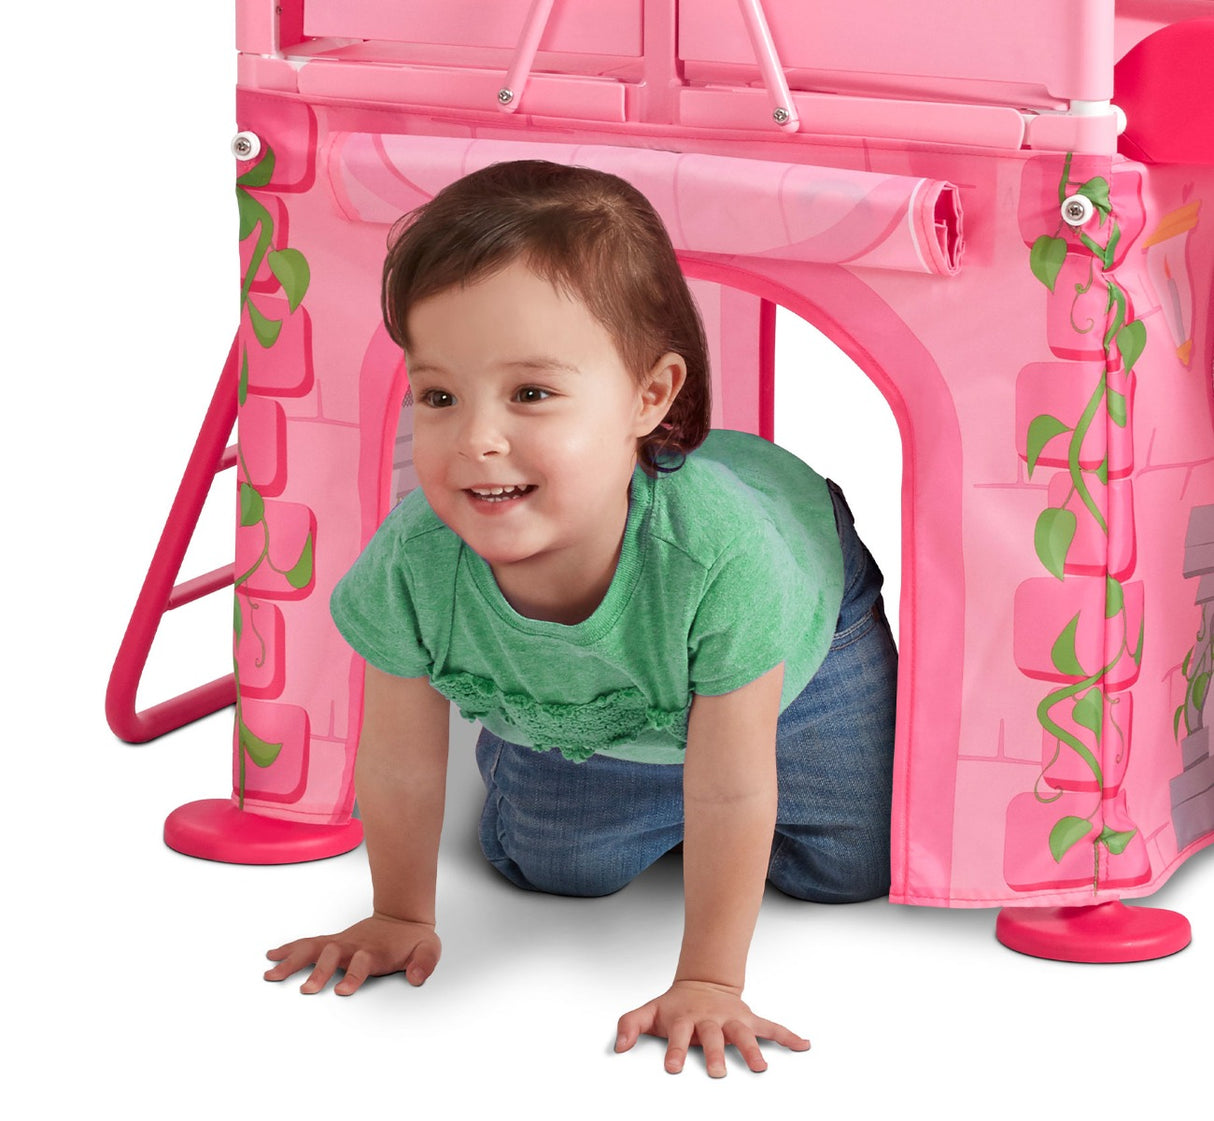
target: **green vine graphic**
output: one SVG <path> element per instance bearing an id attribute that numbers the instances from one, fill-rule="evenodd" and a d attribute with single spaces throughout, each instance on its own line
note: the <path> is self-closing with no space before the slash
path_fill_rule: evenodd
<path id="1" fill-rule="evenodd" d="M 1090 252 L 1087 281 L 1076 284 L 1070 320 L 1077 333 L 1091 332 L 1097 324 L 1076 322 L 1075 305 L 1098 283 L 1106 289 L 1104 350 L 1106 368 L 1074 426 L 1050 414 L 1038 415 L 1029 425 L 1026 442 L 1027 471 L 1030 479 L 1047 444 L 1068 432 L 1067 467 L 1071 485 L 1060 503 L 1041 511 L 1034 530 L 1035 551 L 1044 568 L 1058 580 L 1066 580 L 1066 561 L 1078 529 L 1078 517 L 1069 504 L 1077 496 L 1082 509 L 1108 538 L 1109 527 L 1091 489 L 1091 478 L 1107 488 L 1109 465 L 1108 453 L 1097 468 L 1081 466 L 1081 448 L 1096 423 L 1125 428 L 1128 421 L 1127 398 L 1108 383 L 1115 349 L 1128 376 L 1146 347 L 1146 325 L 1131 316 L 1130 299 L 1110 275 L 1122 232 L 1113 214 L 1108 179 L 1098 176 L 1076 184 L 1070 178 L 1072 156 L 1068 153 L 1058 187 L 1059 203 L 1077 193 L 1091 202 L 1106 240 L 1102 244 L 1080 228 L 1063 237 L 1063 221 L 1055 232 L 1038 237 L 1030 250 L 1030 269 L 1053 295 L 1074 238 Z M 1063 815 L 1050 830 L 1049 847 L 1055 863 L 1089 835 L 1102 804 L 1104 776 L 1098 756 L 1105 749 L 1104 738 L 1111 731 L 1119 740 L 1116 759 L 1128 748 L 1126 737 L 1116 718 L 1117 699 L 1106 694 L 1103 682 L 1125 654 L 1140 666 L 1145 632 L 1141 623 L 1132 649 L 1124 587 L 1106 571 L 1105 614 L 1106 634 L 1119 625 L 1122 639 L 1116 650 L 1106 652 L 1107 663 L 1090 671 L 1081 664 L 1075 648 L 1080 615 L 1076 614 L 1057 637 L 1051 649 L 1052 664 L 1072 682 L 1051 692 L 1038 704 L 1037 719 L 1058 746 L 1039 776 L 1033 792 L 1040 802 L 1053 803 L 1064 796 L 1064 789 L 1047 796 L 1040 786 L 1065 749 L 1077 756 L 1096 780 L 1095 804 L 1088 816 Z M 1095 887 L 1099 887 L 1098 845 L 1116 856 L 1123 852 L 1137 830 L 1115 831 L 1105 826 L 1094 841 Z M 1059 724 L 1056 712 L 1068 705 L 1072 722 L 1092 737 L 1088 744 Z"/>
<path id="2" fill-rule="evenodd" d="M 268 186 L 276 163 L 273 151 L 269 146 L 260 162 L 237 179 L 236 193 L 239 216 L 240 241 L 256 237 L 241 289 L 241 310 L 247 309 L 254 336 L 263 351 L 276 345 L 284 321 L 270 318 L 258 308 L 251 297 L 252 284 L 264 261 L 287 298 L 289 315 L 299 308 L 310 284 L 310 271 L 306 258 L 299 250 L 288 248 L 273 250 L 274 224 L 269 210 L 246 189 Z M 241 450 L 238 459 L 242 480 L 239 487 L 239 522 L 243 528 L 262 527 L 263 544 L 256 561 L 235 579 L 237 594 L 244 590 L 250 613 L 248 625 L 261 646 L 256 665 L 265 663 L 266 642 L 256 625 L 255 614 L 260 605 L 247 594 L 247 581 L 265 565 L 296 589 L 307 588 L 313 576 L 313 539 L 309 531 L 297 560 L 289 569 L 278 568 L 270 558 L 270 530 L 266 517 L 264 497 L 248 480 L 249 473 Z M 243 809 L 248 761 L 263 769 L 274 763 L 284 745 L 259 738 L 245 723 L 241 696 L 239 668 L 234 657 L 239 758 L 238 800 Z M 237 401 L 242 407 L 247 400 L 250 362 L 248 347 L 242 347 Z M 239 646 L 246 625 L 239 593 L 234 598 L 234 639 Z"/>
<path id="3" fill-rule="evenodd" d="M 1174 713 L 1174 736 L 1179 740 L 1182 721 L 1187 736 L 1202 728 L 1202 712 L 1214 671 L 1214 630 L 1204 611 L 1202 619 L 1192 648 L 1186 654 L 1180 668 L 1186 682 L 1185 697 Z"/>

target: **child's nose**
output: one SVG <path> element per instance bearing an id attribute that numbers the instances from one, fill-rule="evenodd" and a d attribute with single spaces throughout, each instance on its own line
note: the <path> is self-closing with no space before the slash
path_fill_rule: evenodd
<path id="1" fill-rule="evenodd" d="M 459 452 L 469 458 L 476 459 L 491 455 L 503 454 L 508 450 L 509 444 L 503 425 L 493 411 L 488 409 L 477 409 L 469 412 L 459 434 Z"/>

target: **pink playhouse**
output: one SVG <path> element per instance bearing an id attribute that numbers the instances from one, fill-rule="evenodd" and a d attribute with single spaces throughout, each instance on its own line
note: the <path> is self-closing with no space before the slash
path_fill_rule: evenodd
<path id="1" fill-rule="evenodd" d="M 1183 916 L 1118 902 L 1153 892 L 1184 859 L 1214 840 L 1214 392 L 1214 1 L 1204 0 L 1023 0 L 1015 6 L 912 0 L 238 0 L 235 171 L 241 252 L 240 327 L 114 669 L 107 706 L 119 737 L 140 742 L 235 701 L 233 795 L 180 807 L 165 824 L 168 844 L 189 854 L 250 864 L 303 860 L 349 850 L 361 840 L 351 779 L 361 716 L 361 667 L 329 621 L 328 594 L 395 500 L 412 486 L 408 373 L 380 323 L 378 280 L 390 223 L 462 173 L 496 161 L 532 156 L 602 168 L 628 178 L 651 198 L 670 229 L 713 341 L 716 423 L 772 436 L 775 307 L 808 320 L 849 354 L 883 392 L 903 437 L 901 640 L 892 901 L 937 906 L 1000 906 L 999 937 L 1019 950 L 1079 960 L 1123 960 L 1172 953 L 1190 939 Z M 140 713 L 134 692 L 162 612 L 235 583 L 235 673 Z M 234 565 L 178 583 L 180 561 L 214 473 L 233 466 L 238 500 Z"/>

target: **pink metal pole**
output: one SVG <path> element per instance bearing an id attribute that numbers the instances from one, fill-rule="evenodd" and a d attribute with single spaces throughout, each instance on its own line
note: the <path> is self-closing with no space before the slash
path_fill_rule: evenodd
<path id="1" fill-rule="evenodd" d="M 739 5 L 764 82 L 772 102 L 772 119 L 782 130 L 792 133 L 799 130 L 799 116 L 777 53 L 767 20 L 760 0 L 739 0 Z"/>
<path id="2" fill-rule="evenodd" d="M 514 58 L 505 80 L 505 85 L 499 90 L 498 97 L 499 108 L 506 113 L 515 112 L 534 63 L 536 54 L 554 4 L 554 0 L 533 0 Z"/>

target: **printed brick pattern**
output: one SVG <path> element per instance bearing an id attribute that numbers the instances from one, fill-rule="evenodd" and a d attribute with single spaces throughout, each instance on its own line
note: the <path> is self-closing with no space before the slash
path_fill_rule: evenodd
<path id="1" fill-rule="evenodd" d="M 1179 847 L 1183 848 L 1214 830 L 1214 758 L 1210 753 L 1210 728 L 1205 722 L 1208 705 L 1203 704 L 1197 714 L 1197 725 L 1181 742 L 1183 772 L 1171 780 L 1170 787 L 1173 822 Z M 1214 621 L 1214 504 L 1196 508 L 1191 512 L 1186 540 L 1184 576 L 1200 578 L 1196 601 L 1202 609 L 1202 621 L 1199 635 L 1209 635 Z"/>
<path id="2" fill-rule="evenodd" d="M 1007 808 L 1004 871 L 1009 887 L 1022 892 L 1078 889 L 1086 884 L 1099 890 L 1142 884 L 1152 875 L 1145 842 L 1129 811 L 1123 783 L 1131 757 L 1133 688 L 1139 678 L 1144 607 L 1144 583 L 1128 580 L 1136 568 L 1134 501 L 1133 378 L 1105 337 L 1112 304 L 1107 283 L 1143 224 L 1136 174 L 1111 175 L 1108 164 L 1079 170 L 1077 159 L 1064 176 L 1074 183 L 1096 176 L 1112 185 L 1113 212 L 1123 221 L 1122 207 L 1130 208 L 1129 230 L 1123 229 L 1116 259 L 1107 270 L 1087 245 L 1067 239 L 1066 256 L 1045 294 L 1046 341 L 1056 361 L 1031 363 L 1021 370 L 1016 383 L 1017 440 L 1020 457 L 1047 486 L 1045 518 L 1069 528 L 1057 572 L 1025 580 L 1017 589 L 1014 603 L 1013 656 L 1021 674 L 1045 683 L 1038 718 L 1043 724 L 1041 769 L 1035 789 L 1013 798 Z M 1050 159 L 1026 164 L 1024 202 L 1039 194 L 1044 208 L 1040 226 L 1022 207 L 1022 234 L 1029 246 L 1057 219 L 1057 177 L 1050 191 Z M 1031 425 L 1040 417 L 1057 418 L 1060 430 L 1029 455 Z M 1092 418 L 1093 402 L 1100 402 L 1096 417 L 1073 454 L 1070 443 L 1085 416 Z M 1082 471 L 1095 513 L 1077 492 L 1076 471 Z M 1110 412 L 1114 399 L 1123 405 L 1115 422 Z M 1122 600 L 1111 609 L 1109 594 Z M 1106 575 L 1118 583 L 1111 593 Z"/>

